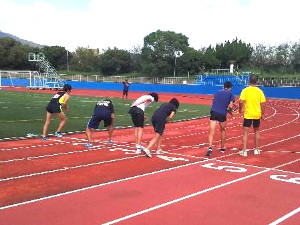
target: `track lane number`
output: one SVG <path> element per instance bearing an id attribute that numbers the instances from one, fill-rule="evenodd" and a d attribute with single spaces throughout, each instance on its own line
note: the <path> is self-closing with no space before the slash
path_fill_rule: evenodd
<path id="1" fill-rule="evenodd" d="M 288 175 L 271 175 L 270 178 L 274 180 L 286 182 L 290 183 L 299 184 L 300 184 L 300 177 L 298 177 L 288 178 Z"/>
<path id="2" fill-rule="evenodd" d="M 233 172 L 242 173 L 247 171 L 247 169 L 241 167 L 231 166 L 218 166 L 214 165 L 217 163 L 210 163 L 202 165 L 202 167 L 218 170 L 224 170 L 229 172 Z"/>

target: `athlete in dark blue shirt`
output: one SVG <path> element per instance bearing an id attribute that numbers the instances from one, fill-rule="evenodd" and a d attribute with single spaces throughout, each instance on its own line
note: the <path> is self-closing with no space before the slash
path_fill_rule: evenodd
<path id="1" fill-rule="evenodd" d="M 174 116 L 179 106 L 179 102 L 176 98 L 172 98 L 169 103 L 162 104 L 153 114 L 152 119 L 152 124 L 154 129 L 155 135 L 147 147 L 148 148 L 143 148 L 142 151 L 144 151 L 148 157 L 152 157 L 150 151 L 152 147 L 156 144 L 157 144 L 157 149 L 156 153 L 158 154 L 162 154 L 163 152 L 161 148 L 161 143 L 166 123 L 170 122 Z"/>
<path id="2" fill-rule="evenodd" d="M 206 156 L 211 156 L 212 154 L 212 147 L 213 139 L 217 123 L 219 123 L 220 127 L 221 135 L 221 148 L 220 150 L 223 154 L 225 151 L 225 137 L 226 119 L 228 108 L 231 110 L 233 106 L 234 98 L 234 96 L 231 91 L 232 86 L 231 82 L 227 81 L 224 84 L 224 89 L 216 92 L 214 95 L 213 104 L 211 109 L 210 118 L 209 138 L 209 147 Z"/>
<path id="3" fill-rule="evenodd" d="M 128 80 L 126 80 L 122 82 L 123 86 L 123 90 L 122 101 L 126 101 L 127 100 L 130 83 L 129 85 Z"/>
<path id="4" fill-rule="evenodd" d="M 92 143 L 93 139 L 92 135 L 95 129 L 99 127 L 101 121 L 103 120 L 104 122 L 104 127 L 108 127 L 108 132 L 109 138 L 108 143 L 111 144 L 113 143 L 112 139 L 114 120 L 114 107 L 110 99 L 104 99 L 106 100 L 101 100 L 97 102 L 96 106 L 95 106 L 93 114 L 87 124 L 86 130 L 86 134 L 88 141 L 85 145 L 87 147 L 93 147 Z"/>

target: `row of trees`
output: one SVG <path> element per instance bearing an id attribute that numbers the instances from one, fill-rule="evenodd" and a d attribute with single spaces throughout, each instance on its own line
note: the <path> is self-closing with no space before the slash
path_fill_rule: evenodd
<path id="1" fill-rule="evenodd" d="M 182 34 L 169 31 L 161 31 L 159 30 L 146 36 L 142 47 L 136 47 L 132 50 L 128 51 L 115 48 L 106 50 L 92 49 L 83 47 L 79 47 L 73 52 L 68 52 L 64 47 L 56 46 L 47 46 L 40 49 L 23 44 L 11 38 L 4 38 L 0 39 L 0 69 L 13 70 L 29 70 L 36 69 L 32 63 L 28 62 L 28 52 L 43 52 L 47 58 L 57 70 L 65 70 L 69 69 L 73 71 L 84 72 L 92 72 L 105 75 L 114 75 L 135 72 L 150 76 L 175 76 L 190 74 L 192 75 L 206 72 L 212 69 L 223 68 L 229 68 L 229 63 L 234 63 L 239 70 L 250 70 L 262 73 L 300 73 L 300 43 L 286 43 L 276 46 L 268 46 L 261 44 L 255 46 L 245 43 L 241 40 L 236 39 L 219 44 L 215 46 L 210 46 L 197 50 L 193 48 L 189 47 L 188 38 Z"/>

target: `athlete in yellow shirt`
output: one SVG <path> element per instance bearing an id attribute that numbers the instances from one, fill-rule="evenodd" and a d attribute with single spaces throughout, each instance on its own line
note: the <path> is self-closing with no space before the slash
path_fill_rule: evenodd
<path id="1" fill-rule="evenodd" d="M 61 131 L 64 126 L 66 122 L 66 117 L 62 109 L 63 108 L 65 109 L 68 114 L 69 110 L 67 104 L 69 100 L 72 88 L 69 84 L 65 84 L 63 87 L 63 91 L 58 93 L 54 95 L 48 104 L 46 108 L 47 113 L 46 115 L 46 119 L 45 123 L 43 127 L 43 133 L 42 138 L 43 140 L 47 140 L 47 130 L 50 124 L 51 120 L 52 114 L 56 114 L 60 121 L 58 128 L 54 135 L 57 137 L 62 137 Z"/>
<path id="2" fill-rule="evenodd" d="M 255 142 L 254 154 L 260 154 L 260 151 L 258 149 L 260 135 L 259 134 L 259 129 L 261 120 L 264 114 L 265 108 L 265 104 L 266 100 L 263 91 L 257 87 L 258 75 L 251 75 L 249 79 L 249 84 L 250 84 L 247 88 L 243 89 L 240 95 L 239 104 L 239 111 L 241 114 L 244 110 L 243 135 L 243 140 L 242 138 L 243 148 L 241 152 L 240 150 L 240 155 L 247 156 L 246 146 L 247 146 L 249 129 L 253 124 L 254 132 L 254 144 Z"/>

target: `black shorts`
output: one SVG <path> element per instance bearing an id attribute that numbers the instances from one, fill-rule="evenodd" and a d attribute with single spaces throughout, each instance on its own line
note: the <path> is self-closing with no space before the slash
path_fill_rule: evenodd
<path id="1" fill-rule="evenodd" d="M 247 128 L 251 127 L 252 123 L 254 128 L 259 128 L 260 124 L 260 119 L 246 119 L 244 118 L 243 126 L 245 127 L 249 127 Z"/>
<path id="2" fill-rule="evenodd" d="M 123 90 L 123 95 L 129 96 L 128 95 L 128 90 Z"/>
<path id="3" fill-rule="evenodd" d="M 52 114 L 59 113 L 61 113 L 62 109 L 61 111 L 61 105 L 57 104 L 53 104 L 49 103 L 46 108 L 46 111 Z"/>
<path id="4" fill-rule="evenodd" d="M 165 127 L 166 123 L 166 119 L 162 118 L 159 116 L 153 116 L 152 119 L 152 123 L 155 133 L 159 133 L 161 135 L 163 134 Z"/>
<path id="5" fill-rule="evenodd" d="M 225 122 L 226 120 L 226 116 L 223 115 L 213 111 L 211 111 L 210 118 L 210 120 L 212 120 L 220 122 Z"/>
<path id="6" fill-rule="evenodd" d="M 92 116 L 88 122 L 87 125 L 88 128 L 97 129 L 99 126 L 101 121 L 103 120 L 104 122 L 104 127 L 110 126 L 112 123 L 112 121 L 111 114 L 107 114 L 109 113 L 105 114 L 101 114 L 97 115 L 97 114 L 92 115 Z"/>
<path id="7" fill-rule="evenodd" d="M 131 114 L 132 120 L 135 127 L 139 127 L 143 128 L 144 126 L 144 111 L 141 109 L 135 106 L 131 107 L 128 113 Z"/>

